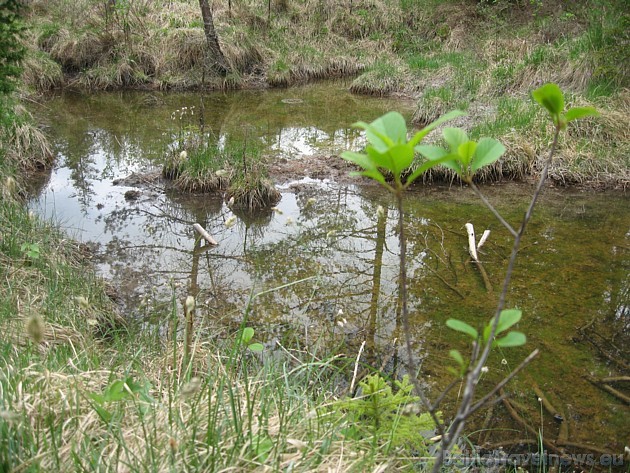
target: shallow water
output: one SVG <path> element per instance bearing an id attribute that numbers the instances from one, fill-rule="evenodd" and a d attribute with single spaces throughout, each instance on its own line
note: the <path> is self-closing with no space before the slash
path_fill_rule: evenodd
<path id="1" fill-rule="evenodd" d="M 397 213 L 391 199 L 377 187 L 307 179 L 281 183 L 282 199 L 277 209 L 253 217 L 237 214 L 237 225 L 226 229 L 225 222 L 233 214 L 218 195 L 181 196 L 165 190 L 159 181 L 112 184 L 130 175 L 159 169 L 160 160 L 183 126 L 193 125 L 203 107 L 206 127 L 218 138 L 236 134 L 258 141 L 272 159 L 332 153 L 362 145 L 360 135 L 348 125 L 360 119 L 368 122 L 391 108 L 410 116 L 410 103 L 351 96 L 340 84 L 321 84 L 286 90 L 167 95 L 127 93 L 58 96 L 37 112 L 46 117 L 58 157 L 55 170 L 37 184 L 31 207 L 44 216 L 60 221 L 76 238 L 94 245 L 99 272 L 120 288 L 127 313 L 142 317 L 153 304 L 168 304 L 174 287 L 179 299 L 192 292 L 207 316 L 228 326 L 240 320 L 250 295 L 277 288 L 254 299 L 250 320 L 262 342 L 313 346 L 322 341 L 353 353 L 366 340 L 365 361 L 395 371 L 404 355 L 397 285 L 398 260 Z M 627 196 L 547 189 L 523 242 L 507 305 L 523 309 L 524 318 L 517 328 L 528 335 L 527 347 L 494 352 L 482 390 L 536 347 L 543 353 L 508 389 L 524 407 L 523 417 L 552 441 L 558 436 L 558 424 L 543 413 L 531 388 L 534 381 L 569 421 L 569 440 L 619 453 L 630 436 L 627 406 L 589 383 L 583 376 L 627 375 L 630 324 L 630 209 Z M 490 318 L 499 293 L 511 247 L 510 236 L 465 188 L 424 187 L 411 193 L 406 203 L 409 265 L 410 307 L 414 344 L 426 384 L 435 392 L 448 383 L 449 348 L 467 349 L 466 341 L 444 326 L 451 316 L 479 326 Z M 532 190 L 531 186 L 508 184 L 485 187 L 490 200 L 515 227 L 525 209 Z M 478 233 L 487 228 L 493 231 L 481 254 L 491 287 L 486 287 L 477 268 L 469 263 L 464 223 L 473 222 Z M 525 437 L 500 405 L 488 418 L 489 443 Z M 200 223 L 220 244 L 210 248 L 196 239 L 191 224 Z M 198 111 L 179 120 L 183 106 Z M 139 190 L 138 199 L 124 198 L 129 190 Z M 483 427 L 485 411 L 471 425 Z"/>

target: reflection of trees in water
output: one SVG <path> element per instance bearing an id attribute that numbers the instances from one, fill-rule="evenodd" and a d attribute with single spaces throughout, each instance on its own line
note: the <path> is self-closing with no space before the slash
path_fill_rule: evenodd
<path id="1" fill-rule="evenodd" d="M 618 334 L 619 338 L 626 340 L 621 344 L 626 347 L 630 346 L 630 248 L 626 246 L 617 246 L 612 249 L 613 259 L 613 264 L 609 265 L 610 272 L 609 283 L 610 290 L 604 293 L 604 307 L 607 307 L 608 319 L 610 323 L 613 333 Z"/>
<path id="2" fill-rule="evenodd" d="M 167 195 L 161 195 L 148 202 L 131 203 L 108 214 L 104 219 L 106 231 L 116 235 L 107 246 L 103 257 L 112 275 L 128 291 L 127 298 L 132 300 L 140 295 L 158 293 L 155 298 L 165 300 L 170 298 L 171 282 L 178 286 L 178 297 L 190 294 L 197 296 L 200 306 L 229 307 L 233 310 L 244 298 L 234 285 L 233 275 L 246 272 L 247 261 L 243 256 L 242 247 L 224 239 L 226 214 L 221 195 L 186 195 L 171 193 Z M 221 243 L 219 247 L 208 246 L 192 229 L 193 223 L 198 223 L 216 237 Z M 248 223 L 249 231 L 255 231 L 263 223 L 256 221 Z"/>
<path id="3" fill-rule="evenodd" d="M 318 188 L 307 188 L 300 191 L 296 198 L 301 211 L 296 230 L 291 229 L 281 241 L 251 250 L 257 274 L 264 288 L 278 287 L 315 275 L 317 279 L 266 295 L 260 303 L 264 308 L 258 316 L 269 322 L 280 319 L 291 322 L 297 319 L 303 324 L 318 326 L 320 330 L 330 326 L 353 335 L 360 331 L 362 341 L 366 335 L 370 338 L 370 348 L 382 347 L 396 329 L 395 310 L 397 303 L 397 293 L 392 283 L 391 262 L 384 263 L 383 256 L 386 246 L 388 230 L 386 214 L 377 215 L 375 202 L 359 204 L 353 190 L 339 187 L 335 192 L 322 193 Z M 386 282 L 382 282 L 384 266 L 389 267 Z M 350 323 L 341 329 L 336 325 L 346 319 Z M 388 316 L 393 311 L 394 317 Z"/>

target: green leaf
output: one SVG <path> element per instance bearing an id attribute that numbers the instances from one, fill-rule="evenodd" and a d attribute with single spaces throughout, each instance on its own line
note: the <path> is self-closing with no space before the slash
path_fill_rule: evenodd
<path id="1" fill-rule="evenodd" d="M 458 146 L 457 151 L 461 161 L 466 169 L 475 153 L 477 147 L 477 143 L 473 141 L 468 141 Z"/>
<path id="2" fill-rule="evenodd" d="M 432 145 L 419 145 L 415 147 L 415 150 L 423 156 L 430 160 L 436 160 L 441 158 L 449 154 L 447 150 L 441 147 Z"/>
<path id="3" fill-rule="evenodd" d="M 255 459 L 256 460 L 263 463 L 268 459 L 269 453 L 273 450 L 274 442 L 269 438 L 267 437 L 263 439 L 257 438 L 254 442 L 254 446 L 256 454 Z"/>
<path id="4" fill-rule="evenodd" d="M 463 367 L 464 365 L 464 360 L 461 354 L 458 350 L 450 350 L 449 352 L 449 356 L 455 360 L 459 365 Z"/>
<path id="5" fill-rule="evenodd" d="M 443 135 L 445 140 L 449 145 L 452 154 L 457 154 L 458 152 L 459 146 L 468 141 L 467 134 L 462 130 L 458 128 L 454 128 L 448 127 L 443 130 Z"/>
<path id="6" fill-rule="evenodd" d="M 116 380 L 105 390 L 102 396 L 103 402 L 111 402 L 120 401 L 124 399 L 129 398 L 129 394 L 125 388 L 125 382 L 121 380 Z"/>
<path id="7" fill-rule="evenodd" d="M 371 169 L 375 168 L 374 164 L 368 155 L 360 153 L 348 151 L 341 153 L 342 158 L 355 164 L 362 168 L 367 169 Z"/>
<path id="8" fill-rule="evenodd" d="M 522 311 L 515 309 L 509 309 L 507 310 L 503 310 L 499 316 L 499 320 L 495 334 L 495 336 L 506 330 L 511 327 L 515 324 L 520 320 L 522 315 Z M 484 329 L 483 335 L 484 341 L 487 341 L 489 338 L 492 327 L 493 321 L 492 319 Z"/>
<path id="9" fill-rule="evenodd" d="M 448 319 L 445 324 L 450 328 L 457 331 L 464 333 L 468 335 L 476 341 L 478 337 L 478 331 L 468 324 L 464 322 L 457 319 Z"/>
<path id="10" fill-rule="evenodd" d="M 260 343 L 253 343 L 247 346 L 248 349 L 253 352 L 261 352 L 264 350 L 264 346 Z"/>
<path id="11" fill-rule="evenodd" d="M 495 340 L 494 345 L 500 347 L 506 348 L 507 347 L 515 347 L 524 345 L 526 342 L 526 337 L 523 333 L 516 331 L 512 331 L 503 337 Z"/>
<path id="12" fill-rule="evenodd" d="M 414 155 L 414 151 L 412 147 L 406 144 L 399 144 L 401 145 L 396 145 L 391 148 L 388 153 L 391 161 L 391 165 L 388 169 L 393 172 L 396 176 L 400 176 L 401 172 L 409 167 L 413 161 Z"/>
<path id="13" fill-rule="evenodd" d="M 559 86 L 553 83 L 548 83 L 537 89 L 532 92 L 532 95 L 535 100 L 548 110 L 551 115 L 556 119 L 564 109 L 564 99 L 563 94 Z"/>
<path id="14" fill-rule="evenodd" d="M 405 186 L 409 186 L 413 182 L 423 173 L 429 169 L 436 166 L 441 164 L 447 166 L 447 162 L 459 166 L 459 163 L 453 160 L 454 156 L 449 154 L 447 154 L 440 158 L 433 160 L 427 160 L 420 166 L 408 177 L 406 181 Z"/>
<path id="15" fill-rule="evenodd" d="M 242 332 L 241 339 L 242 343 L 247 344 L 253 338 L 254 334 L 254 329 L 250 327 L 245 327 Z"/>
<path id="16" fill-rule="evenodd" d="M 376 169 L 371 169 L 361 172 L 352 172 L 351 171 L 350 176 L 363 176 L 368 177 L 375 180 L 385 186 L 387 186 L 386 180 L 384 176 Z"/>
<path id="17" fill-rule="evenodd" d="M 590 116 L 598 116 L 599 112 L 593 107 L 575 107 L 570 109 L 566 112 L 565 117 L 566 121 L 569 122 L 578 119 Z"/>
<path id="18" fill-rule="evenodd" d="M 440 125 L 457 117 L 466 115 L 465 113 L 459 110 L 455 110 L 450 112 L 449 112 L 428 125 L 421 130 L 415 134 L 409 142 L 410 146 L 415 146 L 428 134 L 433 130 Z"/>
<path id="19" fill-rule="evenodd" d="M 371 129 L 367 129 L 368 135 L 368 140 L 371 140 L 369 135 L 375 131 L 380 134 L 379 138 L 383 135 L 392 140 L 392 144 L 401 144 L 407 142 L 407 128 L 405 119 L 399 112 L 389 112 L 379 118 L 378 118 L 371 123 Z"/>
<path id="20" fill-rule="evenodd" d="M 478 141 L 475 157 L 474 155 L 471 167 L 473 172 L 475 172 L 484 166 L 491 164 L 498 160 L 505 152 L 506 150 L 505 146 L 496 140 L 491 138 L 483 138 Z"/>
<path id="21" fill-rule="evenodd" d="M 519 322 L 522 316 L 522 311 L 518 309 L 508 309 L 502 311 L 499 317 L 499 321 L 497 326 L 496 333 L 498 334 L 506 330 L 514 325 Z"/>
<path id="22" fill-rule="evenodd" d="M 406 143 L 407 133 L 406 122 L 400 113 L 396 112 L 389 112 L 370 123 L 360 122 L 353 124 L 354 127 L 361 128 L 366 131 L 366 137 L 370 144 L 380 153 L 385 153 L 393 146 L 399 144 Z"/>
<path id="23" fill-rule="evenodd" d="M 372 124 L 368 124 L 364 122 L 360 121 L 353 124 L 352 126 L 358 128 L 364 129 L 366 132 L 366 137 L 372 146 L 376 148 L 379 152 L 383 153 L 387 151 L 393 144 L 392 140 L 372 126 Z"/>
<path id="24" fill-rule="evenodd" d="M 106 424 L 110 422 L 113 416 L 113 414 L 102 406 L 102 402 L 98 404 L 90 403 L 92 407 L 96 412 L 98 415 Z M 95 396 L 92 394 L 90 394 L 90 396 Z"/>
<path id="25" fill-rule="evenodd" d="M 373 168 L 383 168 L 391 170 L 392 164 L 391 158 L 389 155 L 389 149 L 382 153 L 376 150 L 373 146 L 370 145 L 366 147 L 366 152 L 368 153 L 368 157 L 371 163 Z"/>

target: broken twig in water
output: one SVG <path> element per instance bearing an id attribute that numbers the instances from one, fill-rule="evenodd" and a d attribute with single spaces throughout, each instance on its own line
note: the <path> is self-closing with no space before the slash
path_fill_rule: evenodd
<path id="1" fill-rule="evenodd" d="M 197 223 L 196 222 L 193 226 L 193 227 L 206 241 L 212 245 L 218 245 L 218 243 L 201 225 Z"/>
<path id="2" fill-rule="evenodd" d="M 607 384 L 602 380 L 600 380 L 592 376 L 588 375 L 587 374 L 586 379 L 594 385 L 607 392 L 621 401 L 630 406 L 630 398 L 626 395 L 618 390 Z"/>
<path id="3" fill-rule="evenodd" d="M 550 414 L 555 418 L 562 418 L 560 413 L 551 403 L 542 391 L 536 382 L 532 382 L 532 387 L 539 400 L 542 404 L 546 411 Z"/>
<path id="4" fill-rule="evenodd" d="M 521 417 L 512 404 L 507 398 L 504 393 L 502 389 L 500 391 L 503 403 L 511 417 L 515 421 L 520 425 L 536 439 L 539 437 L 538 432 L 532 427 Z M 548 450 L 552 451 L 557 454 L 562 453 L 556 445 L 546 439 L 542 438 L 539 439 Z"/>
<path id="5" fill-rule="evenodd" d="M 476 242 L 474 227 L 472 223 L 466 223 L 465 226 L 468 236 L 468 247 L 470 256 L 479 269 L 486 288 L 487 292 L 492 293 L 493 291 L 492 285 L 484 267 L 478 257 L 478 251 L 483 245 L 487 239 L 490 233 L 489 229 L 484 232 L 478 244 Z"/>
<path id="6" fill-rule="evenodd" d="M 465 226 L 467 232 L 468 238 L 468 245 L 469 253 L 474 262 L 478 263 L 479 261 L 477 250 L 477 246 L 476 241 L 474 227 L 472 223 L 466 223 Z"/>

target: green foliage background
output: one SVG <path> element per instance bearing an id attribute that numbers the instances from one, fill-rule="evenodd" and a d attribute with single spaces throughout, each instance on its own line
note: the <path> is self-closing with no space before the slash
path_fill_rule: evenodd
<path id="1" fill-rule="evenodd" d="M 20 14 L 22 6 L 18 0 L 0 0 L 0 94 L 7 95 L 14 91 L 16 87 L 16 82 L 21 72 L 20 62 L 23 58 L 25 54 L 25 48 L 20 41 L 20 37 L 25 28 L 20 18 Z"/>

